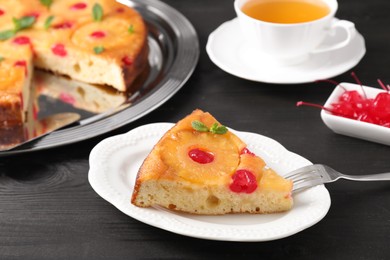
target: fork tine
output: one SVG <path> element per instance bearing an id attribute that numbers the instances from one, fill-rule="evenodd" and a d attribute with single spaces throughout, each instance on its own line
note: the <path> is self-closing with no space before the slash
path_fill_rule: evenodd
<path id="1" fill-rule="evenodd" d="M 298 175 L 300 175 L 304 173 L 309 172 L 316 171 L 315 165 L 308 165 L 290 172 L 286 175 L 283 177 L 289 179 L 293 178 Z"/>
<path id="2" fill-rule="evenodd" d="M 296 184 L 294 182 L 293 192 L 295 193 L 306 189 L 312 187 L 319 185 L 324 183 L 322 179 L 320 178 L 316 180 L 310 180 L 306 181 Z"/>
<path id="3" fill-rule="evenodd" d="M 293 171 L 284 176 L 285 178 L 290 180 L 293 181 L 294 185 L 293 191 L 296 192 L 303 190 L 307 188 L 315 186 L 324 183 L 323 174 L 321 173 L 321 169 L 318 168 L 318 165 L 309 165 Z"/>
<path id="4" fill-rule="evenodd" d="M 317 174 L 314 174 L 310 175 L 302 176 L 301 178 L 293 180 L 294 185 L 297 185 L 305 182 L 314 181 L 324 181 L 321 179 L 323 179 L 321 175 Z"/>
<path id="5" fill-rule="evenodd" d="M 317 177 L 321 177 L 321 175 L 316 171 L 310 171 L 306 172 L 303 172 L 295 174 L 289 177 L 286 178 L 294 182 L 301 181 L 299 180 L 310 178 Z"/>

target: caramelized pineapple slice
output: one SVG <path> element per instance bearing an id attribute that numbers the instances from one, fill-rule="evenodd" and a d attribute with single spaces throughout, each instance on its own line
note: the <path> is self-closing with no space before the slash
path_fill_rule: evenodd
<path id="1" fill-rule="evenodd" d="M 222 135 L 198 132 L 194 130 L 184 130 L 172 134 L 163 140 L 160 146 L 165 148 L 160 154 L 163 161 L 177 172 L 178 176 L 188 181 L 195 183 L 200 183 L 217 184 L 221 182 L 221 178 L 225 179 L 225 183 L 229 182 L 231 174 L 235 171 L 239 163 L 239 152 L 237 144 L 232 140 L 230 135 Z M 190 156 L 191 151 L 199 150 L 211 156 L 211 160 L 206 161 L 198 160 Z"/>
<path id="2" fill-rule="evenodd" d="M 53 1 L 53 2 L 50 8 L 51 13 L 55 15 L 65 16 L 66 17 L 72 19 L 85 18 L 92 19 L 93 7 L 95 4 L 99 4 L 102 8 L 104 13 L 106 13 L 112 9 L 110 2 L 114 2 L 111 0 L 72 0 L 70 1 Z"/>
<path id="3" fill-rule="evenodd" d="M 128 46 L 129 42 L 133 45 L 142 45 L 142 38 L 137 36 L 137 32 L 141 26 L 143 27 L 142 20 L 138 17 L 129 18 L 119 17 L 108 17 L 99 23 L 93 22 L 87 23 L 76 30 L 73 34 L 71 39 L 73 44 L 85 50 L 90 51 L 96 46 L 100 46 L 104 47 L 105 51 L 109 51 L 112 49 L 117 49 Z"/>
<path id="4" fill-rule="evenodd" d="M 263 173 L 263 169 L 265 165 L 265 163 L 260 157 L 250 154 L 241 154 L 240 159 L 240 163 L 237 169 L 238 170 L 247 170 L 254 174 L 257 180 L 261 180 Z"/>
<path id="5" fill-rule="evenodd" d="M 277 191 L 283 192 L 284 191 L 288 193 L 291 191 L 293 183 L 289 180 L 287 180 L 277 174 L 271 169 L 266 169 L 263 171 L 263 175 L 260 181 L 259 187 L 264 190 Z"/>
<path id="6" fill-rule="evenodd" d="M 26 66 L 19 66 L 14 64 L 18 62 L 15 60 L 11 60 L 7 59 L 0 62 L 0 90 L 13 92 L 14 91 L 20 91 L 22 85 L 18 83 L 21 82 L 25 79 L 26 70 Z M 19 88 L 15 88 L 15 86 L 20 86 Z"/>
<path id="7" fill-rule="evenodd" d="M 28 38 L 22 38 L 18 36 L 9 40 L 5 42 L 0 42 L 0 55 L 1 59 L 0 64 L 0 90 L 15 91 L 17 92 L 21 90 L 22 83 L 30 72 L 31 73 L 33 72 L 29 70 L 32 64 L 29 64 L 32 57 L 32 52 L 30 48 Z M 15 43 L 19 39 L 23 39 L 21 40 L 27 42 L 23 44 Z M 15 86 L 20 86 L 19 88 L 15 88 Z"/>
<path id="8" fill-rule="evenodd" d="M 13 18 L 19 18 L 26 14 L 25 13 L 23 6 L 24 2 L 21 0 L 0 0 L 0 30 L 2 31 L 7 30 L 14 29 L 14 25 L 12 21 Z"/>

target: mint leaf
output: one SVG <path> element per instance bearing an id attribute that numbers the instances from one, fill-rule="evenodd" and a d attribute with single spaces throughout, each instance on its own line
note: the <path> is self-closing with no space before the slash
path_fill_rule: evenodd
<path id="1" fill-rule="evenodd" d="M 32 26 L 36 20 L 36 17 L 32 16 L 26 16 L 19 19 L 15 18 L 13 18 L 13 22 L 15 27 L 15 30 L 13 31 L 17 32 L 24 29 L 28 28 Z"/>
<path id="2" fill-rule="evenodd" d="M 225 126 L 221 125 L 222 126 L 218 126 L 218 123 L 214 123 L 210 129 L 210 132 L 216 134 L 225 134 L 228 130 Z"/>
<path id="3" fill-rule="evenodd" d="M 101 5 L 97 3 L 95 3 L 92 10 L 93 12 L 93 17 L 94 21 L 101 21 L 103 18 L 103 9 Z"/>
<path id="4" fill-rule="evenodd" d="M 228 130 L 226 126 L 221 125 L 221 126 L 216 127 L 215 129 L 212 129 L 209 131 L 215 134 L 223 134 L 227 133 Z"/>
<path id="5" fill-rule="evenodd" d="M 131 34 L 135 33 L 134 32 L 134 28 L 133 24 L 131 24 L 128 29 L 128 32 Z"/>
<path id="6" fill-rule="evenodd" d="M 0 62 L 4 60 L 5 58 L 2 56 L 0 56 Z"/>
<path id="7" fill-rule="evenodd" d="M 222 125 L 218 126 L 218 123 L 214 123 L 210 128 L 210 129 L 204 124 L 201 122 L 196 120 L 191 122 L 192 126 L 195 130 L 202 132 L 210 132 L 214 134 L 224 134 L 228 131 L 227 127 Z"/>
<path id="8" fill-rule="evenodd" d="M 15 31 L 13 30 L 7 30 L 5 31 L 1 31 L 0 34 L 0 41 L 3 41 L 11 38 L 15 35 Z"/>
<path id="9" fill-rule="evenodd" d="M 46 30 L 50 28 L 51 25 L 53 20 L 54 20 L 55 17 L 54 16 L 50 16 L 45 20 L 44 27 Z"/>
<path id="10" fill-rule="evenodd" d="M 51 4 L 52 6 L 53 0 L 40 0 L 40 3 L 48 8 L 50 8 Z"/>
<path id="11" fill-rule="evenodd" d="M 215 123 L 211 126 L 210 131 L 210 132 L 214 133 L 218 127 L 218 123 Z"/>
<path id="12" fill-rule="evenodd" d="M 103 52 L 105 49 L 103 46 L 98 46 L 94 47 L 94 50 L 95 54 L 99 54 Z"/>
<path id="13" fill-rule="evenodd" d="M 36 20 L 37 19 L 33 16 L 26 16 L 19 19 L 15 18 L 13 18 L 14 28 L 14 30 L 9 30 L 1 31 L 0 34 L 0 41 L 3 41 L 11 38 L 16 35 L 15 34 L 21 30 L 26 29 L 32 26 Z"/>
<path id="14" fill-rule="evenodd" d="M 191 124 L 194 129 L 201 132 L 208 132 L 209 130 L 207 126 L 201 122 L 196 120 L 194 122 L 193 120 Z"/>

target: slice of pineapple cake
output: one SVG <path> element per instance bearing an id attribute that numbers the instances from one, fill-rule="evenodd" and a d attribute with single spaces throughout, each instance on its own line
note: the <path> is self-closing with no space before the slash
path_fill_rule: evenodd
<path id="1" fill-rule="evenodd" d="M 158 205 L 174 210 L 197 214 L 219 214 L 248 212 L 249 213 L 269 213 L 285 211 L 292 207 L 293 201 L 291 196 L 292 182 L 284 179 L 267 166 L 263 159 L 250 152 L 243 141 L 221 124 L 211 115 L 200 110 L 195 110 L 194 112 L 180 121 L 164 135 L 152 150 L 143 163 L 138 173 L 131 201 L 134 205 L 141 207 L 148 207 Z"/>

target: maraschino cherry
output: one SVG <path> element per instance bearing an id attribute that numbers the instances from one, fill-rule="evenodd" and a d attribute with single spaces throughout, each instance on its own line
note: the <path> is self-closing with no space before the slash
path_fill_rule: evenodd
<path id="1" fill-rule="evenodd" d="M 51 48 L 53 53 L 58 56 L 63 57 L 67 56 L 67 52 L 65 46 L 62 44 L 56 44 Z"/>
<path id="2" fill-rule="evenodd" d="M 201 164 L 205 164 L 213 162 L 214 158 L 214 155 L 210 152 L 197 148 L 193 149 L 192 149 L 188 152 L 188 156 L 194 161 Z"/>
<path id="3" fill-rule="evenodd" d="M 378 79 L 379 84 L 386 92 L 378 93 L 375 98 L 368 98 L 360 81 L 353 72 L 352 75 L 360 86 L 362 90 L 362 95 L 356 90 L 344 90 L 344 93 L 339 97 L 337 101 L 332 103 L 330 107 L 326 107 L 316 104 L 309 103 L 301 101 L 297 102 L 297 106 L 306 105 L 320 108 L 335 115 L 369 123 L 376 124 L 381 126 L 390 127 L 390 85 L 385 85 L 382 81 Z"/>
<path id="4" fill-rule="evenodd" d="M 242 149 L 240 153 L 241 155 L 244 154 L 248 154 L 254 156 L 256 155 L 252 152 L 246 147 Z"/>
<path id="5" fill-rule="evenodd" d="M 232 176 L 233 181 L 230 185 L 229 187 L 231 191 L 239 193 L 251 193 L 255 191 L 257 187 L 257 183 L 256 178 L 254 174 L 248 170 L 242 169 L 240 169 L 235 172 Z"/>
<path id="6" fill-rule="evenodd" d="M 78 2 L 80 3 L 76 3 L 69 8 L 72 10 L 81 10 L 87 8 L 87 4 L 82 2 Z"/>

